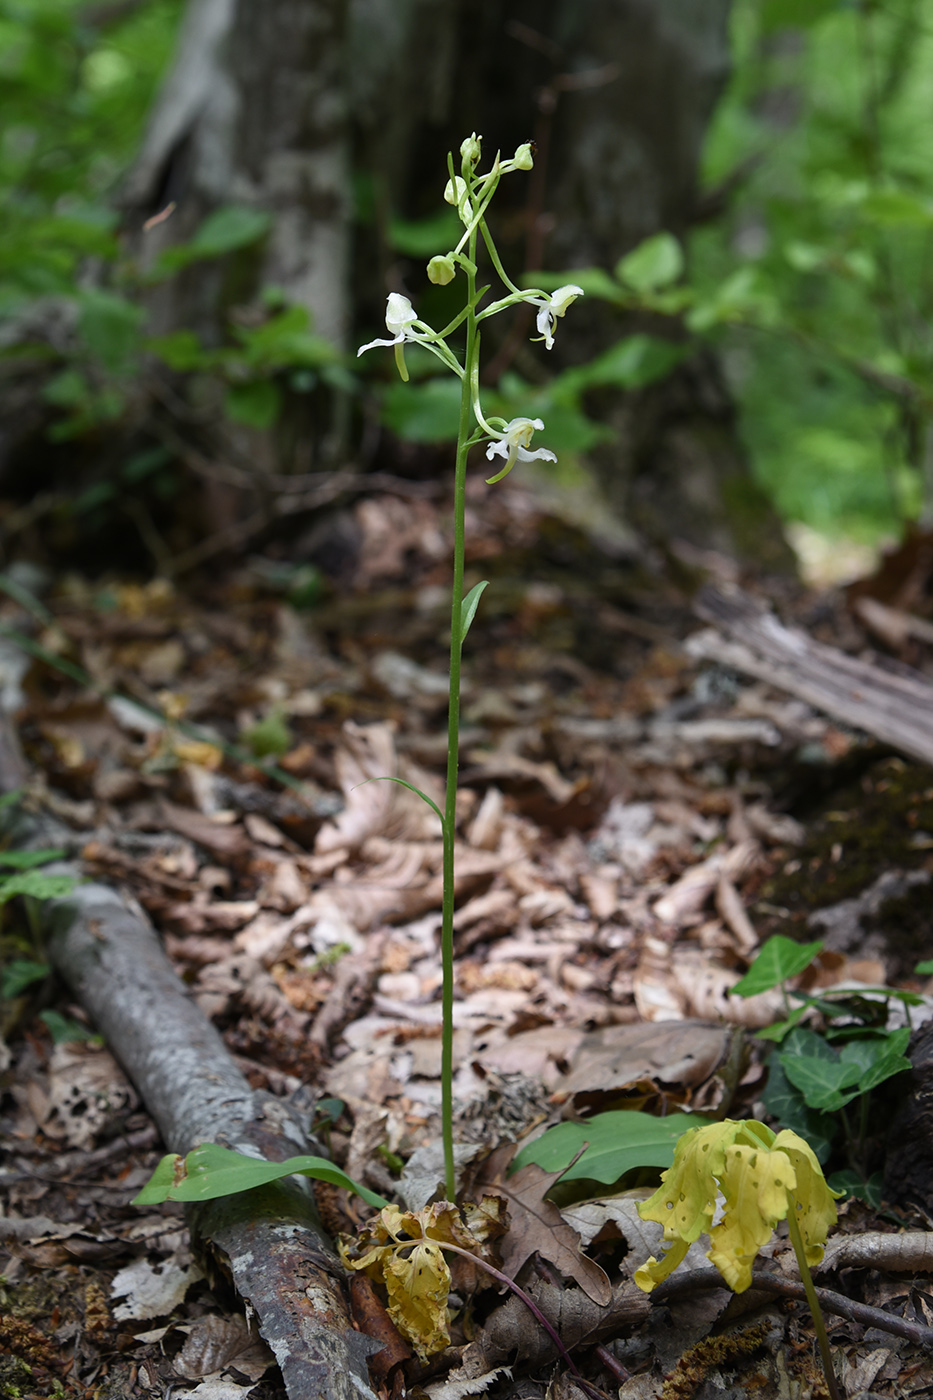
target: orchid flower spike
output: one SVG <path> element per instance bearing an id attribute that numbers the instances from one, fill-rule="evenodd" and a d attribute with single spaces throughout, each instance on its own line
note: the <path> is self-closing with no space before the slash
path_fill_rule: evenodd
<path id="1" fill-rule="evenodd" d="M 371 348 L 386 346 L 394 346 L 397 366 L 402 379 L 407 382 L 409 377 L 405 363 L 403 346 L 406 341 L 418 342 L 425 338 L 414 329 L 418 323 L 418 319 L 409 299 L 399 293 L 390 293 L 387 298 L 386 325 L 392 337 L 391 339 L 377 339 L 360 347 L 357 353 L 358 357 Z"/>
<path id="2" fill-rule="evenodd" d="M 487 447 L 486 456 L 491 461 L 495 456 L 506 458 L 506 465 L 498 474 L 487 480 L 487 484 L 495 484 L 508 474 L 517 461 L 526 462 L 538 459 L 557 462 L 556 455 L 548 449 L 539 449 L 533 452 L 528 450 L 533 432 L 544 428 L 543 420 L 518 417 L 507 423 L 500 438 Z"/>
<path id="3" fill-rule="evenodd" d="M 575 299 L 584 295 L 583 289 L 574 284 L 568 284 L 557 289 L 550 298 L 543 299 L 533 298 L 531 303 L 539 308 L 536 320 L 537 330 L 545 342 L 547 349 L 551 349 L 554 342 L 554 325 L 557 319 L 563 317 L 567 309 Z"/>

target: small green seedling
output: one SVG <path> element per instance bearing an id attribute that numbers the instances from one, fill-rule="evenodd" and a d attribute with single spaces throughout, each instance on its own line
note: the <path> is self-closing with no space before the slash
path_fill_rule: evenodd
<path id="1" fill-rule="evenodd" d="M 829 1229 L 836 1223 L 835 1193 L 826 1183 L 819 1163 L 809 1144 L 789 1129 L 777 1134 L 757 1120 L 727 1120 L 686 1131 L 676 1145 L 672 1166 L 663 1175 L 659 1190 L 637 1208 L 642 1218 L 662 1225 L 669 1248 L 660 1260 L 650 1257 L 633 1275 L 637 1285 L 649 1293 L 682 1262 L 691 1244 L 706 1233 L 711 1241 L 708 1256 L 733 1292 L 744 1292 L 752 1284 L 752 1263 L 780 1220 L 785 1218 L 816 1329 L 825 1376 L 832 1400 L 840 1400 L 826 1330 L 809 1267 L 820 1262 Z"/>

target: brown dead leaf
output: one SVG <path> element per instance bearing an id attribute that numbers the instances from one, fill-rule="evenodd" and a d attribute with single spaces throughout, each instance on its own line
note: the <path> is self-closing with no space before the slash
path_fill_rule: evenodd
<path id="1" fill-rule="evenodd" d="M 511 1223 L 509 1231 L 500 1244 L 503 1271 L 514 1279 L 529 1259 L 536 1253 L 554 1265 L 565 1277 L 572 1278 L 594 1303 L 605 1306 L 613 1295 L 609 1279 L 601 1267 L 581 1253 L 579 1236 L 563 1219 L 556 1206 L 545 1198 L 545 1193 L 562 1173 L 547 1173 L 535 1164 L 530 1164 L 511 1176 L 505 1175 L 515 1150 L 514 1144 L 507 1144 L 490 1155 L 477 1177 L 478 1185 L 491 1188 L 505 1198 Z"/>

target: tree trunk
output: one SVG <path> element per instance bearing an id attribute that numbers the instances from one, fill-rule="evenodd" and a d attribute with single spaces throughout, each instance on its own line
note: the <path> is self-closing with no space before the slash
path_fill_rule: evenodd
<path id="1" fill-rule="evenodd" d="M 392 251 L 387 231 L 392 215 L 416 218 L 439 213 L 448 152 L 473 130 L 484 136 L 487 157 L 533 138 L 539 147 L 532 177 L 505 182 L 494 218 L 508 261 L 516 269 L 608 266 L 660 228 L 683 237 L 696 217 L 699 161 L 707 126 L 729 71 L 729 0 L 381 0 L 272 0 L 260 7 L 243 0 L 191 0 L 175 67 L 155 108 L 150 130 L 127 188 L 127 202 L 145 216 L 177 198 L 178 212 L 146 236 L 156 247 L 188 235 L 208 209 L 232 201 L 272 210 L 276 226 L 260 256 L 239 269 L 236 294 L 241 304 L 272 282 L 314 313 L 316 329 L 345 346 L 348 325 L 380 326 L 388 290 L 403 290 L 416 299 L 425 289 L 423 259 L 409 261 Z M 788 558 L 777 524 L 748 473 L 734 430 L 732 407 L 711 355 L 700 355 L 661 384 L 637 393 L 605 392 L 592 409 L 617 429 L 618 441 L 593 455 L 594 466 L 613 508 L 654 538 L 682 537 L 692 544 L 779 564 Z M 158 328 L 193 326 L 218 338 L 235 279 L 223 261 L 183 273 L 156 297 Z M 549 368 L 587 359 L 635 327 L 593 300 L 565 322 Z M 531 379 L 541 375 L 541 357 L 523 335 L 498 347 L 489 336 L 494 375 L 512 362 Z M 359 182 L 361 217 L 350 239 L 350 168 Z"/>

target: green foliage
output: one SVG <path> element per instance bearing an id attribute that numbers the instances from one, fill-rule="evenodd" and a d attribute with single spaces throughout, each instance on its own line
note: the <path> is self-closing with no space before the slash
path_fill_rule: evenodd
<path id="1" fill-rule="evenodd" d="M 46 963 L 23 958 L 12 959 L 5 967 L 0 975 L 0 999 L 10 999 L 18 996 L 29 987 L 43 980 L 49 975 L 50 969 Z"/>
<path id="2" fill-rule="evenodd" d="M 245 1191 L 294 1175 L 304 1175 L 354 1192 L 370 1205 L 378 1209 L 388 1204 L 381 1196 L 356 1183 L 341 1170 L 325 1159 L 309 1155 L 298 1155 L 280 1163 L 248 1156 L 215 1144 L 203 1144 L 183 1157 L 170 1153 L 162 1158 L 149 1181 L 133 1200 L 134 1205 L 153 1205 L 169 1200 L 188 1202 L 202 1202 Z"/>
<path id="3" fill-rule="evenodd" d="M 533 1162 L 548 1172 L 562 1172 L 561 1185 L 578 1180 L 595 1181 L 605 1185 L 617 1184 L 629 1172 L 646 1167 L 665 1168 L 672 1164 L 676 1142 L 687 1129 L 705 1124 L 708 1120 L 700 1115 L 676 1113 L 660 1117 L 634 1110 L 613 1110 L 598 1114 L 584 1122 L 563 1122 L 551 1127 L 517 1154 L 511 1166 L 513 1172 Z"/>
<path id="4" fill-rule="evenodd" d="M 760 300 L 721 319 L 718 334 L 743 410 L 743 427 L 756 471 L 784 516 L 804 521 L 827 534 L 847 533 L 869 539 L 897 531 L 920 507 L 923 447 L 931 413 L 933 274 L 928 255 L 933 207 L 933 178 L 926 149 L 928 77 L 933 56 L 933 3 L 910 0 L 898 5 L 847 5 L 828 0 L 737 0 L 733 7 L 735 66 L 730 90 L 718 109 L 705 153 L 707 181 L 714 187 L 742 169 L 726 218 L 697 231 L 691 241 L 691 279 L 698 295 L 707 300 L 733 276 L 751 276 Z"/>
<path id="5" fill-rule="evenodd" d="M 788 1011 L 786 1018 L 758 1034 L 778 1045 L 769 1062 L 769 1076 L 763 1102 L 768 1113 L 784 1126 L 806 1136 L 820 1161 L 828 1160 L 842 1128 L 852 1168 L 845 1181 L 858 1180 L 861 1194 L 870 1191 L 866 1157 L 871 1092 L 911 1067 L 905 1053 L 910 1037 L 910 1026 L 888 1027 L 892 1005 L 899 1002 L 906 1010 L 923 999 L 908 991 L 884 987 L 808 994 L 784 987 Z M 740 995 L 751 996 L 779 986 L 803 972 L 823 950 L 822 941 L 800 944 L 778 935 L 765 943 L 746 975 L 732 989 Z M 853 1123 L 844 1110 L 857 1101 L 858 1121 Z M 799 1024 L 808 1013 L 819 1029 Z M 791 1009 L 790 998 L 798 1003 Z"/>

